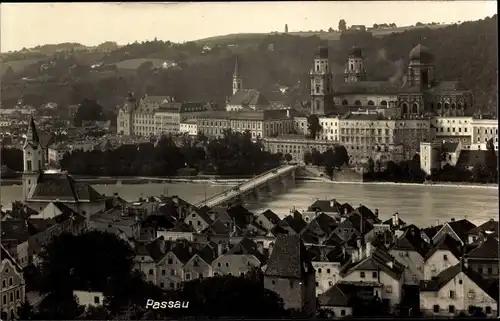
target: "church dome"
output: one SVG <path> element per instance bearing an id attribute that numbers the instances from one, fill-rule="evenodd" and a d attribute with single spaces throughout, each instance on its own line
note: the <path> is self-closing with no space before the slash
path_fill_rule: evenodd
<path id="1" fill-rule="evenodd" d="M 433 56 L 429 49 L 425 46 L 419 44 L 416 46 L 410 51 L 409 56 L 410 61 L 418 61 L 424 63 L 432 62 L 434 57 Z"/>
<path id="2" fill-rule="evenodd" d="M 359 48 L 355 46 L 353 46 L 349 51 L 349 56 L 356 58 L 362 58 L 362 52 L 361 48 Z"/>

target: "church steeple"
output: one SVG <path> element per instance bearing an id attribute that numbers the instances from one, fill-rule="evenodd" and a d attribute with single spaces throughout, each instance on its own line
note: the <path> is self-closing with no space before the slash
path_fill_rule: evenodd
<path id="1" fill-rule="evenodd" d="M 44 153 L 33 117 L 31 115 L 26 136 L 26 140 L 23 149 L 23 193 L 24 199 L 28 198 L 30 192 L 36 184 L 36 182 L 39 176 L 43 171 L 44 163 Z"/>
<path id="2" fill-rule="evenodd" d="M 243 84 L 242 79 L 240 75 L 240 68 L 238 58 L 238 56 L 236 56 L 235 61 L 235 65 L 233 73 L 232 90 L 233 95 L 238 91 L 243 89 Z"/>

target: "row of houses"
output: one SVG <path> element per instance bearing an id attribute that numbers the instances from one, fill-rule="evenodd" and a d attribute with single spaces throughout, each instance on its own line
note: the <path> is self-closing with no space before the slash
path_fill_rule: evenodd
<path id="1" fill-rule="evenodd" d="M 15 263 L 20 268 L 37 263 L 37 254 L 54 236 L 64 231 L 76 233 L 91 229 L 114 233 L 128 242 L 135 252 L 135 268 L 142 271 L 148 280 L 165 290 L 181 288 L 184 283 L 195 279 L 226 275 L 241 276 L 257 268 L 264 271 L 266 287 L 278 293 L 283 299 L 287 308 L 304 309 L 314 312 L 317 308 L 316 302 L 332 316 L 339 317 L 360 313 L 356 300 L 380 300 L 381 313 L 392 313 L 404 310 L 439 316 L 483 313 L 491 317 L 497 314 L 498 244 L 498 224 L 492 220 L 478 226 L 466 220 L 454 220 L 441 225 L 422 229 L 404 222 L 398 213 L 390 215 L 373 211 L 362 205 L 357 207 L 334 200 L 318 200 L 302 213 L 292 209 L 283 219 L 269 209 L 257 215 L 240 205 L 210 208 L 205 206 L 198 209 L 176 195 L 153 197 L 130 204 L 115 196 L 113 207 L 86 218 L 82 217 L 63 204 L 52 202 L 40 214 L 24 208 L 23 217 L 5 214 L 2 223 L 2 246 L 9 254 L 11 265 Z M 9 293 L 1 292 L 9 307 L 6 311 L 10 311 Z M 79 292 L 83 303 L 88 294 Z M 22 298 L 14 305 L 20 306 Z"/>

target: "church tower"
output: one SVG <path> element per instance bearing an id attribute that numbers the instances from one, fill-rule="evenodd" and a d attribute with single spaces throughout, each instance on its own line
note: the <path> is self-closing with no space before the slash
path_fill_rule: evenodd
<path id="1" fill-rule="evenodd" d="M 413 87 L 430 88 L 434 81 L 434 58 L 432 54 L 428 48 L 424 46 L 419 44 L 410 51 L 409 58 L 410 61 L 408 69 L 408 78 L 409 86 Z"/>
<path id="2" fill-rule="evenodd" d="M 238 57 L 236 56 L 234 72 L 233 71 L 232 90 L 233 95 L 238 91 L 243 89 L 243 84 L 242 79 L 240 75 L 239 63 L 238 62 Z"/>
<path id="3" fill-rule="evenodd" d="M 39 175 L 43 172 L 44 160 L 44 152 L 42 147 L 40 141 L 33 117 L 31 116 L 25 144 L 23 146 L 23 185 L 23 198 L 27 200 L 30 190 L 36 185 Z"/>
<path id="4" fill-rule="evenodd" d="M 366 80 L 366 72 L 364 68 L 364 63 L 363 59 L 362 50 L 356 47 L 351 47 L 353 48 L 349 51 L 349 55 L 347 65 L 345 69 L 344 75 L 345 79 L 345 83 L 352 84 L 362 81 Z"/>
<path id="5" fill-rule="evenodd" d="M 333 109 L 333 91 L 332 89 L 333 75 L 330 70 L 329 66 L 328 49 L 327 47 L 320 47 L 314 57 L 313 67 L 310 72 L 311 84 L 311 114 L 320 115 L 325 115 Z"/>

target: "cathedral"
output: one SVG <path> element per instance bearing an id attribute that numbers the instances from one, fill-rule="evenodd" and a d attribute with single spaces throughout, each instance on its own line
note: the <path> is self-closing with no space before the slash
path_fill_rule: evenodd
<path id="1" fill-rule="evenodd" d="M 419 44 L 409 52 L 409 62 L 406 73 L 401 75 L 403 77 L 394 77 L 386 81 L 371 81 L 367 79 L 364 64 L 364 57 L 360 48 L 354 47 L 350 50 L 344 73 L 343 82 L 339 84 L 333 82 L 333 76 L 329 67 L 328 48 L 320 47 L 316 53 L 310 74 L 311 84 L 311 114 L 323 115 L 346 112 L 354 108 L 393 109 L 397 117 L 406 118 L 415 118 L 434 115 L 445 116 L 464 116 L 469 113 L 473 102 L 473 97 L 470 91 L 462 87 L 458 81 L 441 81 L 437 79 L 434 66 L 434 56 L 427 47 Z"/>
<path id="2" fill-rule="evenodd" d="M 31 117 L 25 143 L 23 146 L 23 164 L 24 168 L 22 178 L 23 198 L 26 205 L 36 211 L 39 212 L 52 202 L 60 202 L 73 209 L 74 211 L 87 217 L 105 208 L 107 198 L 99 193 L 88 184 L 75 181 L 71 176 L 66 173 L 51 173 L 45 170 L 45 157 L 44 148 L 41 143 L 33 117 Z"/>

